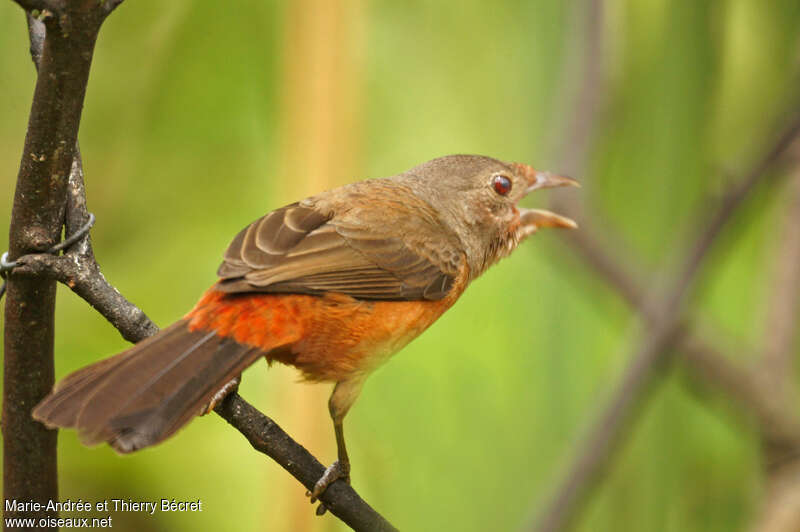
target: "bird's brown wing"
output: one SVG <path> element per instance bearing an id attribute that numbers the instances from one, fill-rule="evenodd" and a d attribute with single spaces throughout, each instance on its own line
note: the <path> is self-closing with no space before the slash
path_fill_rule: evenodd
<path id="1" fill-rule="evenodd" d="M 319 294 L 330 291 L 342 293 L 361 299 L 386 300 L 442 299 L 450 289 L 457 273 L 460 257 L 449 256 L 441 250 L 452 247 L 426 241 L 419 235 L 432 233 L 419 225 L 436 223 L 435 219 L 408 216 L 407 212 L 368 212 L 371 208 L 358 210 L 357 202 L 342 215 L 324 214 L 312 206 L 296 203 L 269 213 L 242 230 L 229 246 L 217 274 L 222 278 L 217 288 L 230 293 L 261 292 Z"/>

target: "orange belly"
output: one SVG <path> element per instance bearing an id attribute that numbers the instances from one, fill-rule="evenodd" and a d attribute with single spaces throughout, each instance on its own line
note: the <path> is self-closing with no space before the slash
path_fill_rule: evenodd
<path id="1" fill-rule="evenodd" d="M 257 347 L 265 352 L 268 362 L 275 360 L 298 367 L 306 379 L 317 381 L 339 381 L 370 372 L 411 341 L 435 321 L 454 301 L 457 296 L 437 301 L 366 301 L 335 293 L 318 296 L 290 294 L 225 294 L 211 288 L 187 316 L 190 330 L 214 330 L 221 336 L 233 338 L 240 343 Z"/>

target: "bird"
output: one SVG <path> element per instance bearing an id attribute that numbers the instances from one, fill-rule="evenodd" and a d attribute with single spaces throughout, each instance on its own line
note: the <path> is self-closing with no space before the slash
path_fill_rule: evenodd
<path id="1" fill-rule="evenodd" d="M 334 383 L 328 404 L 337 446 L 337 457 L 308 494 L 313 503 L 337 479 L 349 482 L 351 468 L 344 437 L 343 420 L 360 393 L 367 376 L 424 331 L 455 303 L 470 283 L 540 228 L 577 228 L 575 221 L 549 211 L 518 206 L 520 200 L 533 191 L 552 187 L 579 186 L 575 179 L 480 155 L 450 155 L 434 159 L 392 177 L 363 180 L 326 191 L 272 211 L 243 228 L 228 246 L 217 272 L 218 279 L 182 319 L 124 351 L 69 374 L 31 411 L 34 418 L 50 428 L 75 428 L 86 446 L 106 442 L 119 453 L 128 453 L 162 442 L 198 415 L 208 413 L 238 386 L 241 373 L 260 358 L 296 367 L 307 381 Z"/>

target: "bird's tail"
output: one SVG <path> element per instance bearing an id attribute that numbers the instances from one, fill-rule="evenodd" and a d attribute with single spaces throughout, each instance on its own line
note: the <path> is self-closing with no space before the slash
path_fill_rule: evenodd
<path id="1" fill-rule="evenodd" d="M 50 427 L 76 428 L 84 444 L 90 445 L 107 442 L 119 453 L 128 453 L 164 440 L 197 415 L 219 389 L 265 353 L 262 349 L 236 342 L 233 338 L 220 336 L 215 330 L 190 329 L 188 319 L 184 319 L 119 354 L 74 372 L 57 384 L 53 392 L 34 408 L 33 417 Z"/>

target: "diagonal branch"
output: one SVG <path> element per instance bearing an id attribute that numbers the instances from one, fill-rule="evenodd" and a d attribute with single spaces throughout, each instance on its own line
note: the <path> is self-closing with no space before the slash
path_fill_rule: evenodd
<path id="1" fill-rule="evenodd" d="M 796 109 L 792 109 L 792 118 L 779 134 L 776 141 L 764 155 L 746 172 L 744 176 L 731 192 L 727 194 L 706 225 L 704 230 L 691 247 L 675 286 L 683 291 L 688 286 L 718 235 L 759 182 L 772 180 L 775 185 L 787 175 L 781 171 L 771 175 L 768 171 L 788 150 L 800 133 L 800 112 Z"/>
<path id="2" fill-rule="evenodd" d="M 21 277 L 26 276 L 50 278 L 63 283 L 88 303 L 112 324 L 122 335 L 127 340 L 135 343 L 156 333 L 159 329 L 140 309 L 131 303 L 110 284 L 101 273 L 99 266 L 92 257 L 72 253 L 62 256 L 55 256 L 48 254 L 34 254 L 21 257 L 17 260 L 19 265 L 13 271 L 14 275 Z"/>
<path id="3" fill-rule="evenodd" d="M 591 224 L 583 224 L 578 231 L 572 231 L 564 237 L 591 267 L 593 272 L 604 279 L 630 306 L 646 316 L 649 321 L 653 319 L 653 312 L 649 307 L 650 302 L 646 298 L 643 280 L 638 277 L 637 273 L 625 267 L 631 261 L 619 259 L 620 250 L 615 249 L 613 254 L 607 251 L 608 246 L 591 232 Z"/>
<path id="4" fill-rule="evenodd" d="M 758 183 L 769 176 L 767 170 L 779 160 L 800 132 L 800 115 L 797 115 L 780 134 L 777 141 L 764 156 L 747 171 L 742 179 L 716 208 L 700 236 L 690 246 L 683 264 L 675 275 L 663 300 L 651 305 L 638 296 L 642 291 L 634 286 L 633 281 L 607 257 L 598 253 L 598 246 L 594 245 L 586 248 L 596 257 L 602 256 L 603 271 L 614 273 L 608 278 L 620 284 L 629 300 L 640 302 L 642 311 L 650 323 L 648 336 L 641 342 L 623 376 L 621 383 L 606 407 L 591 428 L 575 459 L 538 524 L 538 530 L 552 531 L 564 529 L 574 517 L 620 442 L 623 430 L 633 419 L 635 408 L 648 389 L 657 365 L 669 362 L 674 349 L 685 335 L 680 319 L 689 287 L 703 262 L 722 230 Z M 773 182 L 784 174 L 779 173 L 773 176 Z"/>
<path id="5" fill-rule="evenodd" d="M 304 448 L 292 439 L 272 420 L 254 408 L 235 393 L 231 393 L 215 408 L 216 412 L 244 435 L 256 450 L 268 455 L 303 484 L 307 489 L 311 490 L 326 468 Z M 394 527 L 364 501 L 349 484 L 338 481 L 333 484 L 321 495 L 320 500 L 325 503 L 326 508 L 355 530 L 372 531 L 395 531 Z"/>

